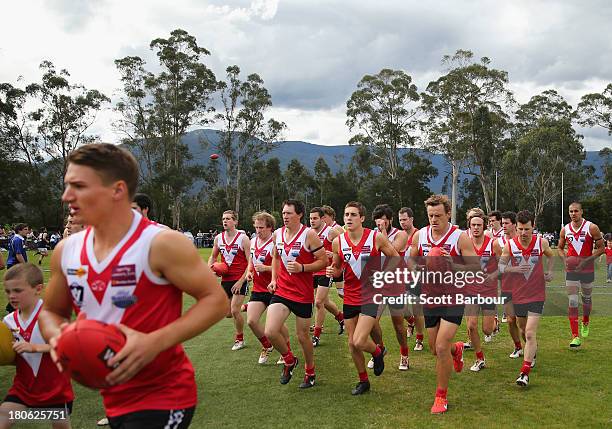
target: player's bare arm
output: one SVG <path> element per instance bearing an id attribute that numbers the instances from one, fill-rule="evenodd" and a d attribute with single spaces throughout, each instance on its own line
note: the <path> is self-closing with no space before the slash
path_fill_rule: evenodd
<path id="1" fill-rule="evenodd" d="M 47 283 L 44 302 L 39 317 L 39 327 L 44 338 L 53 348 L 61 331 L 61 325 L 69 322 L 72 312 L 72 302 L 67 282 L 61 267 L 61 259 L 65 241 L 61 240 L 57 245 L 52 254 L 50 262 L 51 276 Z M 51 356 L 55 358 L 54 352 Z"/>
<path id="2" fill-rule="evenodd" d="M 247 260 L 247 267 L 240 278 L 235 283 L 232 287 L 230 291 L 234 294 L 238 294 L 242 286 L 247 279 L 249 268 L 248 268 L 251 264 L 251 257 L 250 248 L 251 244 L 250 240 L 245 233 L 241 243 L 241 245 L 243 250 L 246 256 Z"/>
<path id="3" fill-rule="evenodd" d="M 332 260 L 332 264 L 326 268 L 326 276 L 332 278 L 341 276 L 342 271 L 341 269 L 342 265 L 342 261 L 339 254 L 340 246 L 340 238 L 336 237 L 332 242 L 332 251 L 333 255 Z"/>
<path id="4" fill-rule="evenodd" d="M 557 252 L 558 254 L 561 258 L 564 264 L 565 264 L 565 240 L 566 242 L 565 233 L 565 228 L 561 228 L 559 236 L 559 241 L 557 247 Z"/>
<path id="5" fill-rule="evenodd" d="M 217 282 L 211 270 L 205 265 L 193 244 L 183 235 L 175 231 L 168 230 L 160 233 L 152 242 L 149 257 L 149 263 L 154 274 L 167 280 L 183 292 L 195 298 L 196 302 L 188 311 L 179 318 L 162 328 L 147 334 L 136 331 L 123 325 L 118 325 L 127 337 L 127 342 L 117 355 L 109 361 L 109 365 L 120 364 L 115 370 L 108 375 L 107 380 L 111 385 L 123 383 L 135 375 L 161 352 L 200 334 L 225 317 L 228 311 L 228 301 L 222 289 L 218 287 Z"/>
<path id="6" fill-rule="evenodd" d="M 406 247 L 408 240 L 409 237 L 406 231 L 401 230 L 396 233 L 396 237 L 392 244 L 394 248 L 395 248 L 397 252 L 403 251 Z"/>
<path id="7" fill-rule="evenodd" d="M 276 283 L 278 270 L 279 258 L 278 252 L 275 247 L 272 253 L 271 272 L 271 281 L 269 285 L 268 284 L 268 289 L 271 294 L 275 293 L 276 287 Z M 275 233 L 272 233 L 272 239 L 275 244 L 276 242 Z"/>
<path id="8" fill-rule="evenodd" d="M 217 241 L 215 238 L 213 245 L 212 251 L 208 261 L 208 265 L 212 268 L 212 266 L 217 260 L 218 256 L 220 252 L 218 246 Z"/>
<path id="9" fill-rule="evenodd" d="M 472 242 L 470 238 L 466 232 L 462 232 L 459 237 L 457 245 L 464 263 L 460 264 L 456 262 L 456 258 L 454 259 L 448 255 L 451 270 L 456 271 L 469 271 L 476 272 L 481 270 L 480 261 Z M 443 253 L 447 254 L 444 250 Z"/>
<path id="10" fill-rule="evenodd" d="M 379 250 L 383 254 L 388 257 L 398 257 L 399 253 L 394 246 L 388 239 L 385 234 L 376 234 L 376 245 Z M 404 248 L 406 244 L 404 241 Z"/>
<path id="11" fill-rule="evenodd" d="M 549 282 L 552 281 L 553 275 L 554 257 L 554 253 L 552 249 L 549 244 L 548 240 L 543 238 L 541 242 L 543 254 L 547 257 L 547 265 L 546 269 L 544 273 L 545 281 Z"/>

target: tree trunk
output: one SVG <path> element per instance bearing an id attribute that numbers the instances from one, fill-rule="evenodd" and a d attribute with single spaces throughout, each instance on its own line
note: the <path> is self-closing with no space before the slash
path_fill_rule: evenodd
<path id="1" fill-rule="evenodd" d="M 484 175 L 482 173 L 478 175 L 478 178 L 482 188 L 484 201 L 485 203 L 486 213 L 490 213 L 492 211 L 489 192 L 487 186 Z"/>
<path id="2" fill-rule="evenodd" d="M 451 198 L 451 224 L 456 224 L 456 216 L 457 212 L 456 208 L 457 204 L 457 192 L 459 172 L 459 168 L 458 161 L 455 160 L 451 161 L 452 171 L 452 175 Z"/>

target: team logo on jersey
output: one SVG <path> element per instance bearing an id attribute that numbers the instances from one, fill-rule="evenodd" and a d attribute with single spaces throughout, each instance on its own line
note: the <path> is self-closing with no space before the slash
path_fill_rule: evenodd
<path id="1" fill-rule="evenodd" d="M 95 292 L 103 292 L 106 288 L 106 284 L 104 281 L 97 279 L 98 280 L 94 280 L 90 285 L 91 290 Z"/>
<path id="2" fill-rule="evenodd" d="M 79 278 L 80 278 L 88 273 L 87 272 L 86 268 L 82 267 L 78 267 L 80 268 L 68 268 L 67 270 L 67 274 L 70 275 L 75 275 Z"/>
<path id="3" fill-rule="evenodd" d="M 69 288 L 74 302 L 76 306 L 81 307 L 83 302 L 83 298 L 84 290 L 83 286 L 75 282 L 74 282 L 70 284 Z"/>
<path id="4" fill-rule="evenodd" d="M 120 265 L 113 267 L 111 275 L 111 287 L 131 286 L 135 286 L 137 282 L 136 275 L 136 269 L 135 264 L 129 264 L 127 265 Z"/>
<path id="5" fill-rule="evenodd" d="M 133 305 L 137 302 L 137 296 L 133 295 L 126 291 L 121 291 L 111 297 L 112 303 L 116 306 L 124 309 L 129 307 Z"/>

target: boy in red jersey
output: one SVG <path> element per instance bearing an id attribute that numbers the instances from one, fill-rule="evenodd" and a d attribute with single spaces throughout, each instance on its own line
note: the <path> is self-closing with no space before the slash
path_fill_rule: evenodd
<path id="1" fill-rule="evenodd" d="M 245 297 L 248 292 L 248 284 L 246 280 L 250 247 L 250 238 L 242 231 L 237 229 L 238 220 L 236 211 L 226 210 L 222 216 L 223 232 L 215 237 L 212 252 L 208 262 L 211 269 L 220 254 L 222 261 L 229 267 L 228 272 L 221 275 L 221 284 L 230 302 L 230 313 L 228 317 L 233 317 L 236 332 L 232 350 L 235 351 L 244 348 L 244 320 L 241 313 Z"/>
<path id="2" fill-rule="evenodd" d="M 10 303 L 16 310 L 5 317 L 3 321 L 13 333 L 15 341 L 13 347 L 16 353 L 16 373 L 13 383 L 0 407 L 0 428 L 9 428 L 15 421 L 10 420 L 10 412 L 27 410 L 29 408 L 38 408 L 55 409 L 64 414 L 64 420 L 52 421 L 52 428 L 70 428 L 68 417 L 71 411 L 74 397 L 69 377 L 59 372 L 49 354 L 51 348 L 42 337 L 38 324 L 38 318 L 42 303 L 40 296 L 43 286 L 43 274 L 39 268 L 29 263 L 15 265 L 7 271 L 4 277 L 4 286 Z"/>
<path id="3" fill-rule="evenodd" d="M 448 407 L 447 392 L 450 377 L 453 365 L 456 372 L 461 372 L 463 368 L 463 342 L 453 342 L 454 337 L 461 323 L 463 315 L 463 306 L 452 302 L 445 304 L 425 303 L 424 308 L 425 325 L 428 331 L 428 338 L 430 350 L 436 357 L 436 367 L 437 389 L 431 413 L 436 414 L 445 413 Z M 413 239 L 410 255 L 413 260 L 423 257 L 427 258 L 432 248 L 441 248 L 442 255 L 475 259 L 476 255 L 473 245 L 468 235 L 450 223 L 451 203 L 445 195 L 433 195 L 425 201 L 429 225 L 420 229 Z M 449 286 L 433 283 L 423 282 L 423 294 L 430 298 L 438 296 L 445 290 L 452 293 L 456 292 L 454 285 Z M 436 255 L 429 258 L 442 258 Z"/>
<path id="4" fill-rule="evenodd" d="M 106 377 L 110 387 L 101 391 L 111 428 L 162 428 L 167 425 L 179 428 L 188 428 L 197 402 L 197 389 L 192 365 L 180 344 L 206 330 L 226 315 L 228 304 L 212 273 L 202 260 L 192 243 L 182 234 L 159 226 L 145 219 L 130 207 L 139 177 L 137 162 L 129 152 L 111 144 L 90 144 L 81 147 L 69 155 L 63 198 L 76 222 L 89 225 L 87 229 L 71 236 L 58 244 L 51 258 L 51 275 L 39 319 L 42 333 L 52 347 L 52 355 L 63 325 L 69 322 L 73 308 L 82 316 L 118 325 L 127 337 L 126 345 L 108 362 L 109 366 L 118 366 Z M 193 297 L 196 302 L 185 314 L 181 315 L 183 292 Z"/>
<path id="5" fill-rule="evenodd" d="M 526 387 L 529 383 L 529 374 L 534 365 L 534 361 L 537 349 L 537 331 L 545 300 L 545 283 L 552 281 L 553 253 L 547 240 L 538 235 L 533 234 L 534 228 L 534 216 L 527 209 L 517 213 L 517 236 L 505 244 L 499 263 L 499 270 L 503 276 L 508 276 L 512 278 L 513 285 L 512 292 L 512 300 L 519 328 L 525 340 L 524 359 L 520 374 L 516 381 L 518 385 Z M 545 271 L 543 264 L 543 256 L 547 256 L 547 266 Z"/>
<path id="6" fill-rule="evenodd" d="M 377 318 L 379 305 L 370 301 L 364 296 L 361 275 L 361 271 L 369 260 L 383 254 L 389 257 L 398 257 L 398 253 L 384 235 L 372 230 L 362 227 L 365 220 L 365 209 L 361 203 L 355 202 L 348 202 L 345 208 L 344 221 L 347 231 L 335 239 L 332 244 L 333 254 L 333 264 L 327 268 L 326 272 L 329 278 L 336 276 L 344 269 L 345 275 L 344 279 L 345 285 L 344 305 L 345 323 L 348 334 L 349 349 L 359 376 L 359 382 L 352 391 L 352 395 L 360 395 L 368 391 L 370 387 L 363 352 L 371 353 L 374 360 L 374 375 L 379 376 L 384 370 L 384 350 L 370 338 L 372 330 L 378 323 Z"/>
<path id="7" fill-rule="evenodd" d="M 266 319 L 265 334 L 282 356 L 285 363 L 280 380 L 280 384 L 288 384 L 299 361 L 287 346 L 286 341 L 282 334 L 282 329 L 290 313 L 294 313 L 296 320 L 296 333 L 305 358 L 305 377 L 299 387 L 303 389 L 313 387 L 315 383 L 314 350 L 309 334 L 310 320 L 312 316 L 312 306 L 314 301 L 313 274 L 325 268 L 328 262 L 324 248 L 316 232 L 301 223 L 306 209 L 301 201 L 289 199 L 284 202 L 282 212 L 284 226 L 276 230 L 273 236 L 276 249 L 273 255 L 271 280 L 268 289 L 273 295 Z"/>
<path id="8" fill-rule="evenodd" d="M 251 240 L 250 261 L 246 279 L 253 282 L 253 288 L 247 309 L 247 324 L 263 346 L 257 363 L 262 364 L 267 363 L 269 356 L 273 349 L 272 342 L 265 336 L 264 327 L 259 321 L 263 313 L 270 304 L 272 295 L 267 288 L 271 280 L 272 260 L 275 249 L 272 235 L 276 222 L 275 218 L 267 212 L 256 212 L 252 218 L 257 237 Z M 289 334 L 287 327 L 283 324 L 282 335 L 289 348 Z"/>
<path id="9" fill-rule="evenodd" d="M 604 244 L 601 232 L 597 225 L 583 218 L 582 203 L 574 202 L 569 205 L 569 214 L 571 221 L 561 229 L 557 250 L 559 255 L 564 261 L 566 269 L 566 285 L 569 303 L 568 310 L 568 316 L 572 337 L 570 348 L 580 347 L 582 341 L 580 337 L 586 338 L 589 334 L 589 325 L 592 306 L 592 292 L 594 277 L 594 260 L 604 253 Z M 578 327 L 579 305 L 579 291 L 582 295 L 583 316 L 580 334 Z M 566 242 L 568 248 L 566 254 L 565 250 Z"/>

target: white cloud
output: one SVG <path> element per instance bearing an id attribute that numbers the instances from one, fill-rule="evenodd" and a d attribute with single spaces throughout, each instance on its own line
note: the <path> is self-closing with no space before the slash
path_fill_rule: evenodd
<path id="1" fill-rule="evenodd" d="M 246 75 L 255 71 L 263 77 L 275 103 L 274 116 L 290 124 L 289 137 L 324 144 L 345 144 L 350 135 L 345 124 L 344 105 L 360 78 L 367 73 L 375 73 L 384 67 L 401 68 L 411 74 L 421 90 L 441 73 L 440 58 L 460 48 L 473 50 L 477 57 L 489 56 L 494 67 L 507 70 L 518 100 L 524 102 L 543 89 L 556 88 L 574 107 L 583 93 L 601 91 L 612 77 L 612 49 L 606 36 L 612 17 L 612 4 L 604 0 L 586 3 L 549 0 L 538 2 L 524 0 L 495 4 L 482 0 L 467 2 L 444 0 L 438 2 L 343 0 L 178 0 L 174 2 L 151 0 L 82 2 L 75 0 L 30 0 L 26 2 L 9 2 L 3 6 L 3 24 L 0 29 L 0 81 L 14 82 L 22 74 L 25 82 L 39 79 L 38 63 L 48 58 L 60 69 L 67 68 L 75 81 L 113 96 L 119 87 L 119 76 L 112 61 L 127 55 L 139 55 L 154 65 L 155 57 L 148 47 L 152 38 L 167 37 L 174 28 L 182 28 L 197 37 L 199 43 L 213 53 L 205 60 L 220 78 L 229 64 L 238 64 Z M 106 141 L 118 141 L 110 125 L 113 112 L 102 112 L 92 130 Z M 592 137 L 590 132 L 584 142 L 589 149 L 597 149 L 610 142 L 609 136 Z"/>

